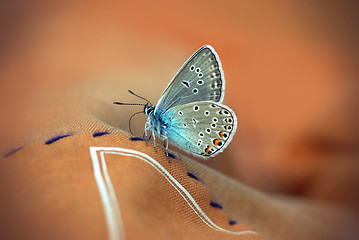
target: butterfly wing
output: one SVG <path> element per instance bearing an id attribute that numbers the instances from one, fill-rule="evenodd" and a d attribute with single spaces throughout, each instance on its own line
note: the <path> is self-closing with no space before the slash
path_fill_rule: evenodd
<path id="1" fill-rule="evenodd" d="M 193 102 L 203 101 L 222 102 L 224 97 L 225 80 L 220 60 L 214 49 L 210 45 L 205 45 L 195 52 L 184 64 L 174 77 L 165 90 L 157 104 L 155 111 L 164 112 L 173 107 Z"/>
<path id="2" fill-rule="evenodd" d="M 170 140 L 181 148 L 195 155 L 206 158 L 216 155 L 224 150 L 231 140 L 235 132 L 237 124 L 237 119 L 233 110 L 222 104 L 207 101 L 205 102 L 197 102 L 176 106 L 169 109 L 162 117 L 163 122 L 167 127 L 167 135 Z"/>

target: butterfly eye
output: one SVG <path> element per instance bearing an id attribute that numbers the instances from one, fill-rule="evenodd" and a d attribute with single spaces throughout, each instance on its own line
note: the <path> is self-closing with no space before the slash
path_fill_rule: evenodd
<path id="1" fill-rule="evenodd" d="M 205 117 L 206 116 L 209 116 L 210 114 L 210 112 L 208 110 L 204 112 Z"/>
<path id="2" fill-rule="evenodd" d="M 212 123 L 211 126 L 212 128 L 216 128 L 216 124 Z"/>
<path id="3" fill-rule="evenodd" d="M 209 128 L 207 128 L 206 131 L 207 133 L 211 133 L 211 129 Z"/>
<path id="4" fill-rule="evenodd" d="M 191 91 L 195 94 L 199 93 L 198 92 L 198 89 L 196 88 L 195 88 Z"/>
<path id="5" fill-rule="evenodd" d="M 204 81 L 202 80 L 198 80 L 197 83 L 199 85 L 203 85 Z"/>
<path id="6" fill-rule="evenodd" d="M 213 122 L 218 122 L 218 118 L 214 117 L 212 119 Z"/>
<path id="7" fill-rule="evenodd" d="M 202 78 L 203 77 L 203 73 L 201 71 L 198 75 L 199 78 Z"/>
<path id="8" fill-rule="evenodd" d="M 199 134 L 200 137 L 204 137 L 204 135 L 201 131 Z"/>
<path id="9" fill-rule="evenodd" d="M 195 66 L 193 65 L 192 66 L 191 64 L 190 71 L 194 71 L 195 70 Z"/>
<path id="10" fill-rule="evenodd" d="M 202 70 L 200 68 L 196 68 L 195 72 L 198 73 Z"/>
<path id="11" fill-rule="evenodd" d="M 178 111 L 178 115 L 181 116 L 183 116 L 183 112 L 182 111 Z"/>
<path id="12" fill-rule="evenodd" d="M 197 145 L 200 146 L 202 145 L 202 140 L 198 140 Z"/>
<path id="13" fill-rule="evenodd" d="M 199 106 L 197 105 L 196 105 L 193 107 L 194 111 L 198 111 L 199 110 Z"/>

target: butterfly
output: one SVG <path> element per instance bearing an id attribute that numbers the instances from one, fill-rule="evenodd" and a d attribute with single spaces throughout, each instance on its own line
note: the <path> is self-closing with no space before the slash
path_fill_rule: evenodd
<path id="1" fill-rule="evenodd" d="M 237 124 L 237 119 L 233 110 L 222 104 L 225 88 L 225 79 L 220 60 L 215 50 L 209 45 L 205 45 L 195 52 L 183 65 L 165 89 L 156 105 L 152 105 L 148 100 L 137 95 L 130 91 L 128 92 L 148 102 L 145 104 L 130 104 L 115 102 L 115 104 L 126 105 L 144 105 L 143 113 L 147 116 L 147 121 L 145 125 L 145 135 L 147 140 L 147 131 L 151 131 L 154 140 L 154 144 L 156 148 L 155 140 L 157 136 L 163 140 L 165 145 L 167 158 L 169 161 L 168 144 L 168 140 L 183 150 L 201 158 L 206 158 L 214 156 L 223 151 L 231 141 L 236 130 Z"/>

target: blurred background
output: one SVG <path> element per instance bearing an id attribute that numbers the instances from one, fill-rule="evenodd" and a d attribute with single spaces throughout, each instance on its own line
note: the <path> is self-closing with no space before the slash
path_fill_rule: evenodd
<path id="1" fill-rule="evenodd" d="M 1 152 L 31 142 L 30 136 L 39 139 L 44 135 L 41 126 L 41 117 L 35 113 L 45 104 L 59 104 L 70 95 L 74 96 L 72 104 L 81 107 L 82 101 L 76 101 L 76 96 L 87 96 L 89 100 L 85 105 L 91 105 L 92 101 L 103 104 L 100 109 L 93 110 L 92 114 L 105 123 L 128 131 L 128 117 L 142 108 L 113 106 L 112 101 L 135 102 L 140 101 L 127 93 L 128 88 L 155 103 L 164 89 L 177 71 L 192 53 L 205 44 L 212 44 L 221 59 L 226 79 L 226 94 L 224 103 L 234 109 L 239 119 L 239 125 L 233 141 L 224 153 L 204 163 L 234 178 L 263 191 L 298 195 L 338 202 L 357 208 L 359 181 L 357 174 L 359 168 L 358 93 L 358 4 L 354 1 L 301 1 L 297 0 L 251 1 L 203 1 L 168 1 L 0 1 L 0 52 Z M 134 132 L 141 136 L 145 119 L 140 117 L 134 121 Z M 81 131 L 80 123 L 73 131 Z"/>

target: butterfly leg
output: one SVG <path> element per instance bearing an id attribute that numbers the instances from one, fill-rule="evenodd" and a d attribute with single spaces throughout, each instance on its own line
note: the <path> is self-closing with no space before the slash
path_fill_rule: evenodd
<path id="1" fill-rule="evenodd" d="M 143 136 L 145 138 L 146 142 L 146 145 L 148 143 L 147 130 L 148 126 L 147 121 L 145 124 Z"/>
<path id="2" fill-rule="evenodd" d="M 168 145 L 168 138 L 167 136 L 164 140 L 164 146 L 166 153 L 166 157 L 169 163 L 171 162 L 170 157 L 169 159 Z"/>
<path id="3" fill-rule="evenodd" d="M 148 144 L 148 142 L 151 138 L 151 134 L 149 137 L 147 132 L 150 128 L 148 122 L 146 122 L 144 130 L 143 137 L 146 141 L 146 144 Z"/>
<path id="4" fill-rule="evenodd" d="M 157 152 L 156 145 L 155 133 L 153 131 L 152 134 L 154 143 L 154 147 L 156 153 Z"/>

